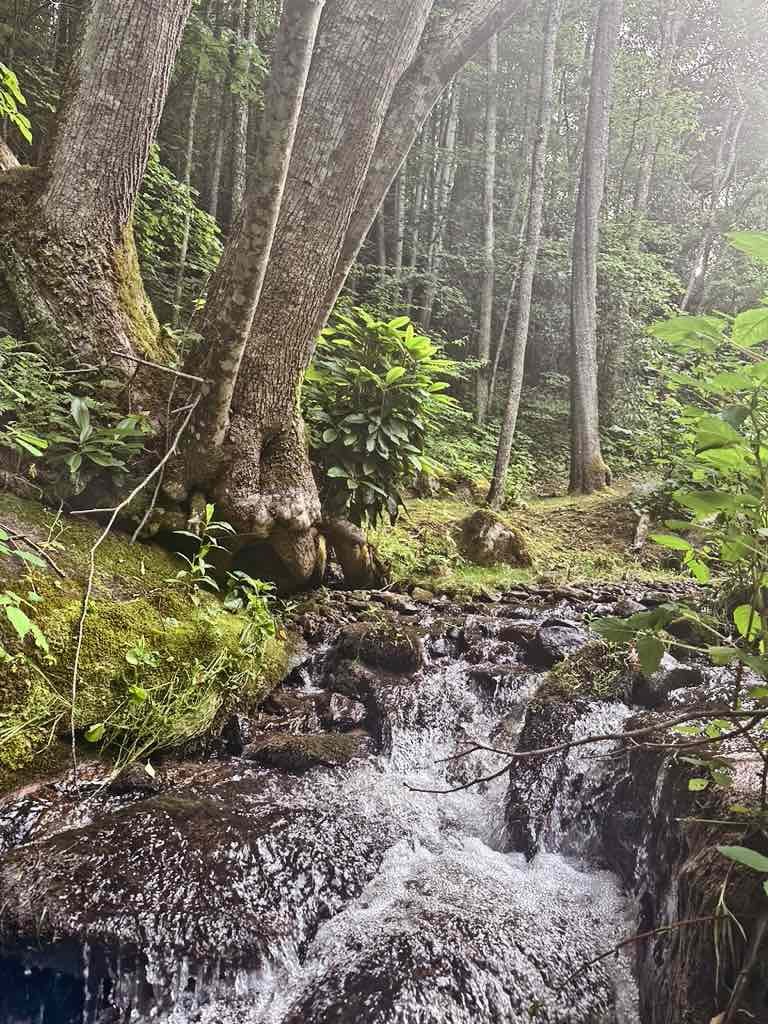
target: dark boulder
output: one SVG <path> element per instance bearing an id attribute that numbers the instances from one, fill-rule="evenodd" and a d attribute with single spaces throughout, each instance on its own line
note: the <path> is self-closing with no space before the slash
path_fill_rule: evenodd
<path id="1" fill-rule="evenodd" d="M 641 672 L 633 673 L 627 682 L 628 697 L 632 704 L 648 708 L 654 708 L 663 705 L 673 691 L 700 686 L 705 680 L 705 672 L 701 667 L 682 663 L 669 654 L 665 654 L 657 671 L 647 678 Z"/>
<path id="2" fill-rule="evenodd" d="M 587 630 L 575 623 L 547 625 L 540 627 L 528 646 L 528 656 L 531 663 L 544 667 L 549 668 L 580 651 L 590 643 L 592 636 Z"/>

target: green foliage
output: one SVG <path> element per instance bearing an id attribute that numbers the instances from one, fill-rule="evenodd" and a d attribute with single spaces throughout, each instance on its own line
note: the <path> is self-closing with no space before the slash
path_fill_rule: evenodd
<path id="1" fill-rule="evenodd" d="M 197 206 L 197 192 L 185 187 L 160 160 L 158 148 L 154 145 L 134 212 L 134 229 L 144 285 L 161 319 L 173 320 L 177 272 L 186 218 L 190 216 L 190 229 L 181 312 L 189 316 L 204 294 L 207 281 L 219 262 L 222 250 L 219 228 L 214 218 Z"/>
<path id="2" fill-rule="evenodd" d="M 0 445 L 16 453 L 19 468 L 32 461 L 28 469 L 33 476 L 43 474 L 63 495 L 82 492 L 92 478 L 108 470 L 112 473 L 123 473 L 142 450 L 150 427 L 145 418 L 137 415 L 123 416 L 119 410 L 97 393 L 107 391 L 113 382 L 96 379 L 87 367 L 71 371 L 55 364 L 35 348 L 6 337 L 0 339 Z"/>
<path id="3" fill-rule="evenodd" d="M 314 360 L 305 378 L 304 396 L 305 414 L 311 430 L 313 454 L 322 474 L 321 490 L 329 513 L 344 516 L 359 524 L 379 522 L 386 514 L 394 522 L 403 503 L 402 490 L 418 473 L 431 471 L 432 464 L 425 454 L 425 442 L 429 429 L 458 415 L 456 401 L 444 393 L 456 371 L 455 363 L 440 356 L 439 350 L 428 338 L 418 334 L 407 316 L 387 321 L 377 319 L 364 309 L 358 307 L 334 314 L 331 325 L 322 332 Z"/>
<path id="4" fill-rule="evenodd" d="M 27 142 L 31 143 L 32 139 L 31 124 L 29 118 L 21 112 L 20 107 L 25 106 L 27 101 L 21 90 L 16 74 L 2 62 L 0 62 L 0 121 L 7 120 L 16 128 Z"/>
<path id="5" fill-rule="evenodd" d="M 745 669 L 768 677 L 768 444 L 768 361 L 768 303 L 735 316 L 678 316 L 654 325 L 653 334 L 687 360 L 686 372 L 675 372 L 670 380 L 678 395 L 673 404 L 684 441 L 673 465 L 675 474 L 687 480 L 670 495 L 677 514 L 651 539 L 680 556 L 684 567 L 702 584 L 715 580 L 724 595 L 739 594 L 738 603 L 726 602 L 721 622 L 682 606 L 669 605 L 622 620 L 602 619 L 592 625 L 607 640 L 634 645 L 644 675 L 653 675 L 668 649 L 695 650 L 720 667 L 735 664 L 731 710 L 755 715 L 752 743 L 768 768 L 768 742 L 765 737 L 765 723 L 768 719 L 768 688 L 745 682 Z M 689 782 L 692 792 L 733 784 L 729 762 L 716 755 L 685 759 L 707 773 Z M 676 729 L 680 734 L 718 741 L 735 730 L 734 719 L 702 716 L 702 721 Z M 732 238 L 741 250 L 768 264 L 768 235 L 742 233 Z M 720 851 L 743 864 L 760 856 L 746 849 L 738 857 L 731 847 Z M 685 619 L 694 631 L 670 628 Z"/>

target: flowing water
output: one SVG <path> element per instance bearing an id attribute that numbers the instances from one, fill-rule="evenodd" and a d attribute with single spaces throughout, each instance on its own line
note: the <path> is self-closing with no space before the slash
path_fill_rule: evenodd
<path id="1" fill-rule="evenodd" d="M 47 824 L 44 885 L 60 884 L 63 930 L 88 933 L 92 941 L 0 961 L 0 1024 L 124 1024 L 168 1018 L 176 1024 L 497 1024 L 638 1024 L 637 993 L 626 959 L 612 958 L 586 969 L 582 966 L 634 931 L 633 910 L 613 874 L 601 869 L 597 822 L 610 761 L 603 750 L 570 752 L 531 862 L 510 848 L 504 817 L 508 776 L 452 793 L 420 792 L 455 788 L 503 767 L 504 757 L 481 751 L 457 760 L 454 755 L 478 741 L 508 748 L 515 743 L 528 701 L 543 679 L 521 664 L 507 664 L 497 681 L 477 681 L 476 665 L 461 656 L 439 652 L 416 680 L 404 679 L 379 698 L 387 729 L 387 750 L 339 770 L 317 769 L 297 778 L 284 775 L 225 758 L 203 779 L 113 813 L 94 811 L 95 824 L 70 832 Z M 620 730 L 628 711 L 623 705 L 590 705 L 575 727 L 579 735 Z M 305 678 L 302 693 L 311 697 L 316 683 Z M 35 886 L 35 869 L 27 861 L 27 884 Z"/>

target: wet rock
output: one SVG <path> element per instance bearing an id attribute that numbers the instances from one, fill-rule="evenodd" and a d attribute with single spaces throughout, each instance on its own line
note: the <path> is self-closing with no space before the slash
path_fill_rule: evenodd
<path id="1" fill-rule="evenodd" d="M 527 647 L 530 642 L 533 641 L 539 628 L 539 624 L 533 620 L 520 619 L 513 622 L 504 622 L 501 626 L 497 635 L 499 639 L 515 643 L 523 647 Z"/>
<path id="2" fill-rule="evenodd" d="M 159 793 L 163 787 L 162 779 L 157 774 L 153 775 L 149 773 L 143 765 L 135 764 L 127 768 L 110 781 L 107 788 L 110 793 L 117 796 L 130 795 L 146 795 Z"/>
<path id="3" fill-rule="evenodd" d="M 328 701 L 324 704 L 321 716 L 321 720 L 324 726 L 336 729 L 347 730 L 360 726 L 364 721 L 366 714 L 365 706 L 360 702 L 336 693 L 328 694 Z"/>
<path id="4" fill-rule="evenodd" d="M 434 599 L 434 593 L 431 591 L 421 587 L 414 587 L 411 592 L 411 596 L 414 601 L 422 603 L 431 603 Z"/>
<path id="5" fill-rule="evenodd" d="M 659 669 L 648 679 L 641 673 L 634 673 L 628 681 L 629 699 L 633 704 L 649 708 L 655 708 L 665 703 L 672 692 L 679 689 L 697 687 L 705 681 L 705 672 L 700 666 L 682 664 L 670 654 L 664 654 Z"/>
<path id="6" fill-rule="evenodd" d="M 476 564 L 486 566 L 501 564 L 527 567 L 533 563 L 522 533 L 506 525 L 493 513 L 487 510 L 479 510 L 459 524 L 460 536 L 460 549 L 464 557 Z"/>
<path id="7" fill-rule="evenodd" d="M 354 789 L 346 793 L 324 772 L 305 777 L 279 776 L 261 771 L 243 778 L 219 769 L 223 778 L 199 791 L 192 786 L 136 803 L 86 827 L 67 831 L 15 849 L 0 862 L 0 928 L 4 955 L 25 965 L 77 975 L 86 969 L 91 992 L 100 991 L 107 1010 L 120 1010 L 119 1020 L 155 1018 L 163 1008 L 168 1009 L 190 977 L 214 990 L 234 993 L 236 972 L 254 968 L 280 948 L 302 949 L 321 921 L 335 914 L 375 873 L 385 850 L 403 835 L 403 824 L 389 806 L 360 799 Z M 60 1021 L 54 1003 L 39 1018 Z M 79 1020 L 90 1020 L 81 1001 Z M 179 976 L 181 957 L 186 966 Z"/>
<path id="8" fill-rule="evenodd" d="M 362 731 L 341 733 L 329 733 L 314 735 L 299 735 L 288 733 L 271 733 L 260 737 L 246 747 L 242 754 L 245 758 L 263 766 L 290 773 L 300 774 L 317 767 L 332 768 L 343 767 L 355 758 L 366 756 L 371 750 L 370 736 Z"/>
<path id="9" fill-rule="evenodd" d="M 634 614 L 645 611 L 647 606 L 629 597 L 623 597 L 612 606 L 611 614 L 623 618 L 627 618 Z"/>
<path id="10" fill-rule="evenodd" d="M 228 718 L 222 730 L 221 736 L 226 752 L 235 756 L 239 756 L 243 750 L 252 740 L 256 731 L 252 720 L 247 716 L 240 713 L 235 713 Z"/>
<path id="11" fill-rule="evenodd" d="M 591 637 L 588 631 L 574 623 L 570 622 L 566 624 L 543 626 L 538 629 L 528 648 L 529 658 L 532 663 L 546 667 L 551 667 L 579 651 L 590 642 Z"/>
<path id="12" fill-rule="evenodd" d="M 360 661 L 368 666 L 396 673 L 414 673 L 423 667 L 425 659 L 424 646 L 420 634 L 412 628 L 401 624 L 394 619 L 387 619 L 370 624 L 358 624 L 347 627 L 341 632 L 331 656 L 337 661 Z"/>

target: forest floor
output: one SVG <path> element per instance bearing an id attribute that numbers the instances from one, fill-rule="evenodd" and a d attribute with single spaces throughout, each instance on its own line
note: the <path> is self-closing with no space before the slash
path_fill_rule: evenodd
<path id="1" fill-rule="evenodd" d="M 478 505 L 448 498 L 410 500 L 397 525 L 378 528 L 373 539 L 396 584 L 407 587 L 413 585 L 458 597 L 473 595 L 522 582 L 654 581 L 669 581 L 680 577 L 674 568 L 664 564 L 662 551 L 649 543 L 639 553 L 632 549 L 638 518 L 630 499 L 631 483 L 620 481 L 615 487 L 596 495 L 553 497 L 533 500 L 500 514 L 500 519 L 523 534 L 534 564 L 524 568 L 507 565 L 484 567 L 472 564 L 460 554 L 457 525 L 476 510 Z"/>

